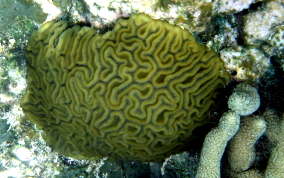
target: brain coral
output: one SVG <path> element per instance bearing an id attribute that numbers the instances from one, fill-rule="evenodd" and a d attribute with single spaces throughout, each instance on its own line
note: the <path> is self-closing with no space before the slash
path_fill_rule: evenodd
<path id="1" fill-rule="evenodd" d="M 192 133 L 195 128 L 207 122 L 210 109 L 214 104 L 213 100 L 217 95 L 217 89 L 224 86 L 229 79 L 228 74 L 223 72 L 223 64 L 217 54 L 198 44 L 189 32 L 160 20 L 155 20 L 143 14 L 134 14 L 128 20 L 120 19 L 113 30 L 103 34 L 96 34 L 95 30 L 89 27 L 69 26 L 67 22 L 61 21 L 51 21 L 46 23 L 31 35 L 27 46 L 26 53 L 28 72 L 27 79 L 28 89 L 21 102 L 26 118 L 37 124 L 38 128 L 46 132 L 44 137 L 48 144 L 58 151 L 70 157 L 91 159 L 106 156 L 118 159 L 128 159 L 148 161 L 160 160 L 181 149 L 186 142 L 192 137 Z"/>

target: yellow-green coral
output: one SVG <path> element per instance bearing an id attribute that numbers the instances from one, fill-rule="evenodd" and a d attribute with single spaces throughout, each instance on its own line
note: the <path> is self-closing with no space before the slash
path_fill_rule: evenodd
<path id="1" fill-rule="evenodd" d="M 224 66 L 217 54 L 213 51 L 208 51 L 205 47 L 198 44 L 189 32 L 160 20 L 154 20 L 143 14 L 136 14 L 131 16 L 129 20 L 120 19 L 113 30 L 101 35 L 91 28 L 77 26 L 69 27 L 67 23 L 62 21 L 49 21 L 32 34 L 28 43 L 26 54 L 28 69 L 27 81 L 28 85 L 27 91 L 21 102 L 26 118 L 32 121 L 46 133 L 45 140 L 54 148 L 67 156 L 87 159 L 107 156 L 120 159 L 131 159 L 149 161 L 162 159 L 172 153 L 181 149 L 186 141 L 190 139 L 195 128 L 208 122 L 210 109 L 217 94 L 216 90 L 224 85 L 229 79 L 229 75 L 223 72 Z"/>

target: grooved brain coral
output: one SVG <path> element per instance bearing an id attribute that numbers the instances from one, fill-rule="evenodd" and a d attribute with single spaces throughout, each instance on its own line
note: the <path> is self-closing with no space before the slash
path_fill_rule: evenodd
<path id="1" fill-rule="evenodd" d="M 207 122 L 210 109 L 217 94 L 216 89 L 223 87 L 229 79 L 228 74 L 220 71 L 224 70 L 223 64 L 217 54 L 198 44 L 189 32 L 160 20 L 155 20 L 143 14 L 134 14 L 128 20 L 120 19 L 113 30 L 103 34 L 96 34 L 95 30 L 89 27 L 69 26 L 65 21 L 51 21 L 46 23 L 31 35 L 27 47 L 26 54 L 28 70 L 27 80 L 28 86 L 27 91 L 21 101 L 21 105 L 25 113 L 26 118 L 32 121 L 46 133 L 44 137 L 48 144 L 64 155 L 77 158 L 88 158 L 111 157 L 117 159 L 127 159 L 147 161 L 160 160 L 181 149 L 186 142 L 192 137 L 192 133 L 195 128 Z"/>

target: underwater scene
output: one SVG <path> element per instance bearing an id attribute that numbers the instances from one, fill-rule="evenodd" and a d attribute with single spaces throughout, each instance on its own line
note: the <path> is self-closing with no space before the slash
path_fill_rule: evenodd
<path id="1" fill-rule="evenodd" d="M 0 178 L 252 178 L 284 178 L 284 0 L 0 0 Z"/>

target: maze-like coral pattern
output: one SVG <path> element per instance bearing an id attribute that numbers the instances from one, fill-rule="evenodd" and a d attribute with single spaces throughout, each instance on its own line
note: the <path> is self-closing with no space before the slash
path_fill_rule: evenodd
<path id="1" fill-rule="evenodd" d="M 281 27 L 278 27 L 276 32 L 275 33 L 270 39 L 270 41 L 269 41 L 272 46 L 281 47 L 283 47 L 284 45 L 284 26 L 279 26 Z"/>
<path id="2" fill-rule="evenodd" d="M 228 74 L 222 72 L 224 69 L 223 64 L 217 54 L 198 44 L 189 32 L 160 20 L 154 20 L 143 14 L 131 15 L 129 20 L 120 19 L 113 30 L 103 34 L 97 34 L 93 28 L 76 26 L 69 27 L 67 22 L 59 21 L 51 21 L 46 23 L 33 33 L 28 43 L 26 54 L 28 70 L 27 80 L 28 84 L 27 91 L 22 100 L 21 105 L 27 118 L 37 124 L 38 128 L 46 132 L 45 140 L 54 148 L 67 156 L 78 158 L 95 158 L 108 156 L 119 159 L 128 159 L 148 161 L 160 160 L 181 149 L 186 141 L 190 138 L 194 129 L 208 121 L 208 115 L 211 107 L 214 103 L 212 99 L 217 96 L 215 90 L 223 86 L 229 79 Z"/>

